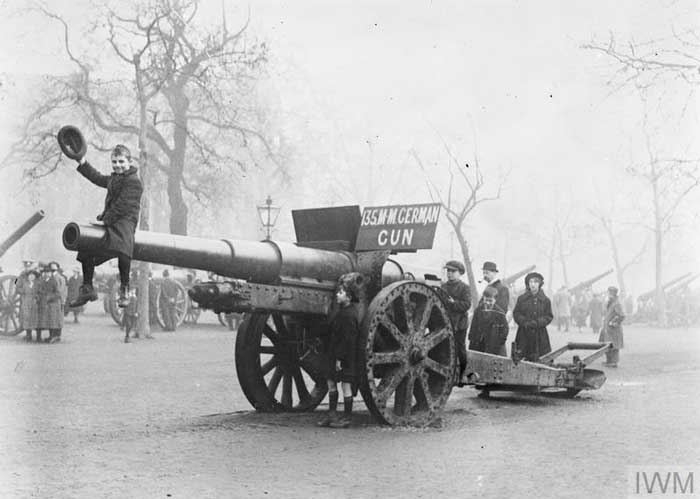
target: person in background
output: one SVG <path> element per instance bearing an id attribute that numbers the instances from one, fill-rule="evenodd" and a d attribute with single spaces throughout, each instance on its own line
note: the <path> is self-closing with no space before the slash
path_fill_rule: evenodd
<path id="1" fill-rule="evenodd" d="M 589 303 L 589 308 L 588 312 L 590 317 L 589 322 L 590 327 L 593 333 L 598 334 L 602 326 L 603 314 L 603 302 L 598 294 L 594 293 Z"/>
<path id="2" fill-rule="evenodd" d="M 122 320 L 125 331 L 124 343 L 130 343 L 130 333 L 135 326 L 138 316 L 138 301 L 136 292 L 136 288 L 129 290 L 129 303 L 124 309 Z"/>
<path id="3" fill-rule="evenodd" d="M 604 365 L 615 368 L 618 367 L 619 359 L 619 351 L 624 347 L 623 337 L 622 322 L 625 317 L 623 310 L 618 298 L 618 288 L 611 286 L 608 289 L 608 299 L 606 303 L 604 320 L 599 339 L 600 342 L 612 342 L 612 348 L 606 351 L 606 361 Z"/>
<path id="4" fill-rule="evenodd" d="M 61 341 L 61 337 L 64 320 L 63 306 L 67 297 L 67 287 L 65 279 L 60 272 L 60 266 L 57 262 L 53 261 L 49 263 L 50 278 L 48 279 L 49 290 L 46 301 L 47 305 L 44 309 L 44 314 L 45 326 L 49 331 L 48 343 L 56 343 Z M 55 293 L 58 294 L 57 298 Z"/>
<path id="5" fill-rule="evenodd" d="M 565 333 L 569 331 L 570 320 L 571 316 L 571 296 L 566 286 L 562 285 L 560 289 L 553 295 L 553 302 L 554 308 L 553 313 L 556 318 L 557 330 L 561 331 L 563 325 L 565 329 Z"/>
<path id="6" fill-rule="evenodd" d="M 497 274 L 499 273 L 496 263 L 488 261 L 483 264 L 482 270 L 483 274 L 483 279 L 487 282 L 489 286 L 497 290 L 496 300 L 496 304 L 504 313 L 508 312 L 510 300 L 510 290 L 499 280 Z"/>
<path id="7" fill-rule="evenodd" d="M 540 357 L 551 351 L 551 347 L 546 327 L 553 319 L 551 303 L 549 299 L 542 290 L 544 279 L 542 275 L 536 272 L 531 272 L 525 277 L 526 292 L 519 296 L 513 312 L 513 317 L 518 327 L 516 335 L 514 357 L 523 358 L 529 361 L 537 362 Z"/>
<path id="8" fill-rule="evenodd" d="M 19 317 L 21 330 L 26 331 L 25 341 L 32 342 L 32 330 L 38 329 L 39 319 L 39 298 L 40 276 L 39 272 L 31 268 L 22 272 L 16 281 L 16 291 L 20 296 L 20 315 Z"/>
<path id="9" fill-rule="evenodd" d="M 447 279 L 441 285 L 441 289 L 445 291 L 447 295 L 447 301 L 446 306 L 448 314 L 452 323 L 459 361 L 459 372 L 457 376 L 457 386 L 464 386 L 467 380 L 464 379 L 467 360 L 466 343 L 467 330 L 468 326 L 468 312 L 471 305 L 471 292 L 469 287 L 466 283 L 462 281 L 461 277 L 465 272 L 465 267 L 460 261 L 452 260 L 446 263 L 444 267 Z"/>
<path id="10" fill-rule="evenodd" d="M 175 331 L 177 327 L 177 316 L 176 312 L 177 300 L 180 289 L 176 282 L 170 276 L 169 270 L 165 269 L 162 273 L 163 279 L 160 286 L 160 297 L 159 304 L 163 321 L 165 326 L 164 331 Z"/>
<path id="11" fill-rule="evenodd" d="M 78 297 L 79 291 L 82 281 L 82 277 L 79 268 L 74 268 L 71 276 L 67 282 L 67 298 L 64 307 L 64 317 L 68 315 L 68 313 L 72 312 L 74 317 L 73 322 L 78 324 L 78 315 L 84 311 L 84 306 L 74 307 L 70 307 L 70 303 Z"/>

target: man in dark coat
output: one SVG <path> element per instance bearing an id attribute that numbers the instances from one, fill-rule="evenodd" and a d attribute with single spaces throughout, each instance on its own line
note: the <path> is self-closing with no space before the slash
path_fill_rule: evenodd
<path id="1" fill-rule="evenodd" d="M 159 304 L 163 321 L 165 326 L 164 331 L 175 331 L 177 326 L 177 317 L 176 312 L 177 300 L 180 289 L 176 282 L 170 276 L 169 272 L 166 268 L 162 273 L 163 279 L 161 283 Z"/>
<path id="2" fill-rule="evenodd" d="M 541 289 L 544 281 L 543 276 L 535 271 L 526 276 L 525 281 L 527 288 L 526 292 L 519 296 L 513 312 L 513 318 L 518 326 L 515 342 L 516 355 L 530 361 L 536 361 L 543 355 L 552 351 L 546 327 L 553 319 L 551 302 Z"/>
<path id="3" fill-rule="evenodd" d="M 622 306 L 618 298 L 618 288 L 611 286 L 608 289 L 608 299 L 605 306 L 605 315 L 603 325 L 599 337 L 599 342 L 612 342 L 612 348 L 606 352 L 606 360 L 605 365 L 609 367 L 617 367 L 619 360 L 619 351 L 624 347 L 622 322 L 625 318 Z"/>
<path id="4" fill-rule="evenodd" d="M 508 312 L 510 300 L 510 290 L 497 278 L 498 271 L 497 265 L 493 262 L 488 261 L 483 264 L 482 270 L 483 274 L 483 279 L 487 282 L 489 286 L 497 290 L 496 304 L 504 313 Z M 480 301 L 480 305 L 483 299 L 483 297 Z"/>
<path id="5" fill-rule="evenodd" d="M 70 303 L 71 307 L 78 307 L 97 299 L 97 294 L 92 284 L 95 267 L 113 258 L 117 257 L 121 284 L 119 293 L 118 306 L 125 307 L 128 303 L 127 295 L 129 282 L 131 259 L 133 254 L 134 236 L 139 217 L 140 203 L 143 189 L 136 167 L 132 165 L 131 154 L 126 146 L 119 144 L 111 152 L 111 162 L 113 170 L 112 175 L 103 175 L 91 166 L 84 157 L 79 160 L 78 172 L 94 184 L 107 190 L 103 212 L 96 219 L 103 222 L 107 236 L 103 239 L 101 248 L 89 251 L 80 251 L 76 259 L 81 262 L 83 270 L 83 281 L 78 298 Z"/>
<path id="6" fill-rule="evenodd" d="M 447 280 L 442 283 L 441 287 L 448 295 L 446 306 L 453 327 L 460 367 L 459 377 L 460 381 L 460 386 L 466 384 L 462 379 L 465 369 L 467 360 L 466 345 L 466 339 L 468 323 L 468 311 L 471 305 L 471 294 L 469 286 L 461 280 L 461 276 L 465 271 L 464 265 L 460 261 L 453 260 L 447 262 L 444 267 L 447 274 Z"/>

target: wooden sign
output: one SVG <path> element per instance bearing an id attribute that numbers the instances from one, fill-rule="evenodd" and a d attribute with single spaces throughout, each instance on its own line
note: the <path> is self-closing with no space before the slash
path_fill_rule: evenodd
<path id="1" fill-rule="evenodd" d="M 355 247 L 356 251 L 381 250 L 406 251 L 414 251 L 420 249 L 431 249 L 439 216 L 441 204 L 437 203 L 422 204 L 368 207 L 364 208 Z"/>

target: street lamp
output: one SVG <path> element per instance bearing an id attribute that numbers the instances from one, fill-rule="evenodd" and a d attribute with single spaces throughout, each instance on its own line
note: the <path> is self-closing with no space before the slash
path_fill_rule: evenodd
<path id="1" fill-rule="evenodd" d="M 273 207 L 271 198 L 269 194 L 264 205 L 258 205 L 257 209 L 260 221 L 266 232 L 265 240 L 270 240 L 271 231 L 275 224 L 280 211 L 280 207 L 274 206 Z"/>

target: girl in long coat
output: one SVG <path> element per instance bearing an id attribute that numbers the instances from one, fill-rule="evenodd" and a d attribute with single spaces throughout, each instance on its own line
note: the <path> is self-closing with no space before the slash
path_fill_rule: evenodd
<path id="1" fill-rule="evenodd" d="M 526 275 L 525 282 L 527 290 L 518 298 L 513 313 L 513 318 L 518 326 L 516 335 L 515 344 L 519 356 L 531 361 L 536 361 L 543 355 L 552 351 L 546 326 L 553 320 L 551 302 L 541 289 L 544 280 L 542 275 L 536 272 Z"/>
<path id="2" fill-rule="evenodd" d="M 20 326 L 22 330 L 26 330 L 25 341 L 32 341 L 32 330 L 38 328 L 39 322 L 39 273 L 32 269 L 22 274 L 17 280 L 16 289 L 20 296 Z"/>

